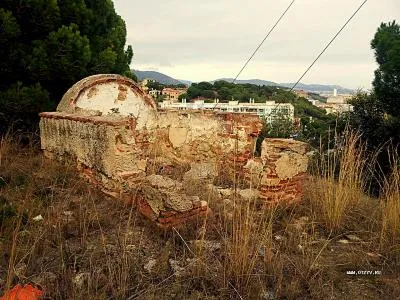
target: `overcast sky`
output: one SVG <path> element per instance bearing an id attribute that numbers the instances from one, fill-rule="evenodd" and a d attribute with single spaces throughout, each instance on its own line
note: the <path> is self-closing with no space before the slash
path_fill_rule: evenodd
<path id="1" fill-rule="evenodd" d="M 207 81 L 224 77 L 235 77 L 250 55 L 292 0 L 162 0 L 142 1 L 114 0 L 116 10 L 125 20 L 127 28 L 127 42 L 133 46 L 135 52 L 131 67 L 141 70 L 152 70 L 162 72 L 175 78 L 193 81 Z M 297 0 L 242 73 L 239 79 L 262 79 L 277 82 L 295 82 L 344 23 L 362 2 L 362 0 Z M 377 68 L 370 42 L 381 22 L 396 20 L 400 23 L 400 0 L 369 0 L 301 82 L 308 83 L 337 84 L 351 88 L 370 88 L 374 70 Z"/>

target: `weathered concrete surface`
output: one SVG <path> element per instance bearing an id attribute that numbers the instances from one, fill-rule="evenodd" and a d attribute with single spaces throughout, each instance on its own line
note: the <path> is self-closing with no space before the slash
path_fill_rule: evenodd
<path id="1" fill-rule="evenodd" d="M 131 80 L 120 75 L 112 74 L 100 74 L 85 78 L 73 85 L 65 94 L 57 107 L 57 111 L 65 113 L 100 116 L 108 116 L 112 118 L 112 115 L 123 116 L 131 116 L 135 117 L 137 128 L 143 128 L 149 117 L 155 117 L 156 105 L 152 98 L 146 94 Z"/>
<path id="2" fill-rule="evenodd" d="M 199 180 L 207 184 L 232 184 L 255 187 L 260 187 L 260 197 L 271 202 L 271 194 L 285 182 L 299 182 L 294 185 L 297 193 L 303 171 L 307 163 L 304 159 L 302 144 L 294 141 L 276 140 L 264 141 L 261 159 L 251 160 L 255 149 L 255 143 L 263 125 L 262 121 L 255 115 L 224 113 L 218 113 L 207 111 L 157 111 L 154 101 L 142 92 L 132 80 L 116 75 L 97 75 L 83 79 L 72 87 L 64 96 L 58 107 L 56 112 L 41 113 L 40 127 L 42 148 L 46 154 L 59 158 L 71 157 L 76 160 L 81 171 L 92 183 L 98 186 L 105 192 L 117 198 L 135 203 L 141 213 L 161 226 L 170 227 L 200 215 L 206 214 L 208 210 L 207 204 L 192 195 L 188 196 L 181 192 L 181 180 L 186 184 Z M 282 188 L 277 191 L 286 193 L 284 198 L 297 198 L 301 195 L 292 196 L 292 192 Z M 174 170 L 187 170 L 174 175 Z"/>

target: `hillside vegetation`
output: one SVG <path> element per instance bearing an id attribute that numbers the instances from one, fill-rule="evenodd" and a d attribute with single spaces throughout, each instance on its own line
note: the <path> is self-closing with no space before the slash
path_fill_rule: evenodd
<path id="1" fill-rule="evenodd" d="M 4 134 L 11 125 L 16 130 L 32 131 L 37 129 L 38 113 L 42 111 L 51 111 L 55 109 L 63 94 L 76 82 L 87 76 L 100 73 L 113 73 L 134 77 L 129 67 L 133 54 L 132 46 L 126 46 L 126 29 L 124 20 L 115 12 L 113 2 L 108 0 L 93 0 L 45 1 L 41 0 L 21 1 L 1 0 L 0 8 L 0 134 Z"/>

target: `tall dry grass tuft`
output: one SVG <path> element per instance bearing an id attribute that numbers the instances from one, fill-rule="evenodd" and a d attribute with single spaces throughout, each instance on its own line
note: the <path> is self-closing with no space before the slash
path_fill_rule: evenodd
<path id="1" fill-rule="evenodd" d="M 225 220 L 223 222 L 224 229 L 223 234 L 225 249 L 223 249 L 225 257 L 223 264 L 224 274 L 224 285 L 229 290 L 233 290 L 242 299 L 259 298 L 265 286 L 261 282 L 265 281 L 266 273 L 259 271 L 260 263 L 264 261 L 267 265 L 272 264 L 272 249 L 273 245 L 272 238 L 272 230 L 276 206 L 268 206 L 264 203 L 260 203 L 256 197 L 252 197 L 244 199 L 237 194 L 237 190 L 239 183 L 239 176 L 235 173 L 233 186 L 234 192 L 230 212 L 224 211 Z M 238 143 L 236 143 L 235 152 L 238 153 Z M 250 181 L 250 188 L 253 189 L 254 184 Z M 233 164 L 236 171 L 236 159 Z"/>
<path id="2" fill-rule="evenodd" d="M 381 237 L 381 244 L 384 246 L 390 246 L 399 245 L 400 241 L 400 155 L 395 151 L 390 151 L 391 165 L 392 173 L 384 179 L 383 189 L 380 200 L 382 216 Z"/>
<path id="3" fill-rule="evenodd" d="M 370 161 L 366 155 L 366 149 L 365 145 L 360 139 L 360 135 L 354 132 L 346 131 L 343 137 L 336 136 L 336 144 L 334 148 L 327 151 L 321 151 L 319 156 L 314 165 L 313 176 L 307 189 L 307 193 L 312 205 L 314 212 L 329 231 L 335 232 L 341 228 L 347 219 L 352 210 L 356 208 L 362 199 L 367 188 L 367 178 L 369 170 Z"/>
<path id="4" fill-rule="evenodd" d="M 233 289 L 240 295 L 245 298 L 258 296 L 251 293 L 257 289 L 254 285 L 259 278 L 256 271 L 257 263 L 263 260 L 268 264 L 272 263 L 272 228 L 275 209 L 272 207 L 268 208 L 264 207 L 260 208 L 256 200 L 253 200 L 245 202 L 234 198 L 234 209 L 231 220 L 225 231 L 225 249 L 226 259 L 224 263 L 225 283 L 227 288 Z"/>

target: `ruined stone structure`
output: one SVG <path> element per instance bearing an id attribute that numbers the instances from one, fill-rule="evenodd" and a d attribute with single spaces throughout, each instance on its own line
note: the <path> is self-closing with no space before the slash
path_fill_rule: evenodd
<path id="1" fill-rule="evenodd" d="M 208 111 L 157 111 L 154 101 L 139 88 L 133 81 L 118 75 L 96 75 L 84 79 L 77 83 L 64 95 L 55 112 L 40 113 L 41 145 L 46 156 L 62 159 L 67 157 L 75 159 L 82 174 L 108 194 L 116 198 L 134 203 L 139 212 L 162 227 L 171 227 L 195 217 L 207 214 L 208 208 L 207 202 L 201 199 L 201 195 L 186 195 L 184 187 L 197 180 L 209 184 L 223 185 L 234 184 L 242 188 L 259 189 L 261 199 L 271 202 L 282 200 L 298 200 L 301 196 L 301 180 L 307 168 L 306 144 L 292 140 L 268 139 L 263 142 L 261 158 L 253 158 L 256 140 L 263 126 L 261 119 L 255 115 L 228 113 L 216 113 Z"/>

